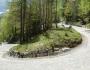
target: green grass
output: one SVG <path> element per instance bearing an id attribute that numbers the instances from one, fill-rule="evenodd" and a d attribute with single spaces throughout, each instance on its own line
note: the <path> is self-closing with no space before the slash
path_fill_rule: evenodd
<path id="1" fill-rule="evenodd" d="M 69 47 L 69 45 L 75 43 L 73 42 L 77 42 L 81 40 L 81 35 L 73 29 L 71 28 L 72 29 L 67 29 L 62 28 L 58 29 L 52 29 L 47 31 L 46 33 L 42 34 L 39 35 L 35 37 L 27 44 L 26 44 L 15 46 L 9 50 L 11 51 L 15 51 L 23 53 L 24 52 L 29 52 L 41 50 L 48 49 L 52 48 L 52 46 L 59 45 L 60 45 L 60 49 L 62 47 Z"/>

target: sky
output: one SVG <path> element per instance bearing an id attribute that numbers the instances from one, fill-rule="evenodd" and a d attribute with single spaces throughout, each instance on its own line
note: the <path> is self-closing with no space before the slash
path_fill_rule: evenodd
<path id="1" fill-rule="evenodd" d="M 0 0 L 0 12 L 4 12 L 6 10 L 7 6 L 7 1 L 9 0 Z"/>

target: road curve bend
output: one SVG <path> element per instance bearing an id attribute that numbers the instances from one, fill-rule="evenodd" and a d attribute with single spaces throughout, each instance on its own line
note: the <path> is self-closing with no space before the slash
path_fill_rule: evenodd
<path id="1" fill-rule="evenodd" d="M 90 34 L 89 30 L 85 29 L 85 28 L 73 26 L 73 28 L 77 30 L 79 32 L 80 32 L 84 39 L 83 43 L 77 47 L 66 53 L 61 56 L 61 55 L 56 56 L 52 58 L 52 57 L 39 58 L 35 59 L 26 59 L 28 60 L 20 59 L 5 59 L 1 57 L 4 52 L 5 51 L 6 51 L 10 48 L 12 47 L 9 47 L 13 45 L 6 45 L 6 47 L 4 46 L 5 47 L 0 46 L 0 70 L 90 70 L 90 42 L 89 44 L 90 40 Z"/>

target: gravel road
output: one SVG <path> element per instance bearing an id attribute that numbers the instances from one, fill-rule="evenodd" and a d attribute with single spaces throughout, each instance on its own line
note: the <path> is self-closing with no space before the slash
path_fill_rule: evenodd
<path id="1" fill-rule="evenodd" d="M 80 32 L 83 37 L 84 40 L 82 44 L 75 48 L 67 52 L 56 56 L 50 57 L 36 58 L 38 59 L 32 58 L 34 59 L 19 59 L 7 58 L 3 58 L 2 56 L 6 51 L 13 46 L 13 44 L 9 45 L 11 44 L 7 45 L 9 44 L 4 44 L 0 46 L 0 70 L 90 70 L 90 31 L 84 28 L 80 27 L 73 26 L 73 28 L 77 30 L 79 32 Z"/>

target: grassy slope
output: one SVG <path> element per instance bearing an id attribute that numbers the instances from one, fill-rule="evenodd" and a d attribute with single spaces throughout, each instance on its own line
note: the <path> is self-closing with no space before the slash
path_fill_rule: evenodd
<path id="1" fill-rule="evenodd" d="M 59 48 L 64 47 L 74 47 L 74 42 L 75 43 L 81 40 L 81 35 L 73 29 L 68 30 L 70 29 L 59 28 L 61 29 L 57 29 L 53 30 L 55 29 L 52 30 L 48 30 L 46 33 L 42 34 L 41 34 L 37 36 L 28 44 L 19 45 L 14 47 L 9 50 L 12 51 L 12 50 L 20 52 L 24 52 L 28 51 L 28 52 L 41 50 L 46 49 L 50 49 L 52 46 L 59 45 Z M 72 46 L 68 46 L 71 44 L 73 44 Z"/>

